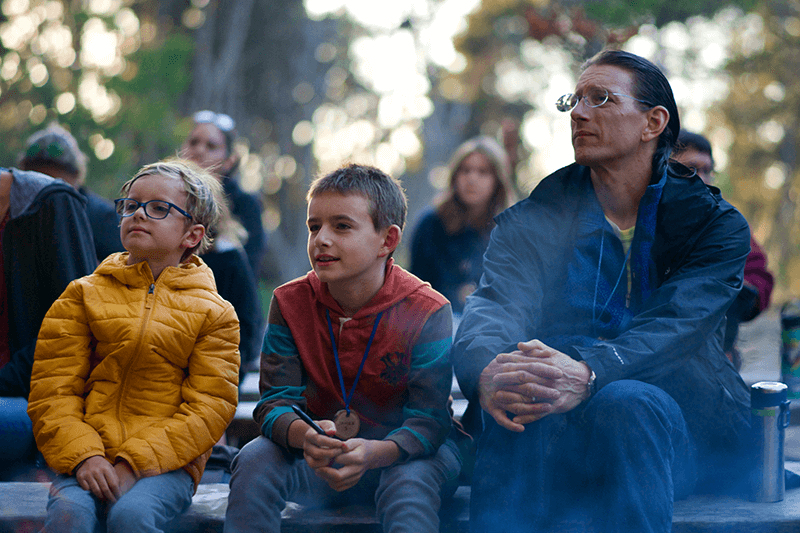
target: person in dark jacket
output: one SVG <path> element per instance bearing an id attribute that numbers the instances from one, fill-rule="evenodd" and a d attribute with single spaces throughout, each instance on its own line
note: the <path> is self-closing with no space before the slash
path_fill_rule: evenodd
<path id="1" fill-rule="evenodd" d="M 455 321 L 460 317 L 467 296 L 476 288 L 481 276 L 483 255 L 488 243 L 490 232 L 494 225 L 493 217 L 512 203 L 513 195 L 508 158 L 502 147 L 491 137 L 475 137 L 461 144 L 454 153 L 449 164 L 450 179 L 448 188 L 435 207 L 424 213 L 414 230 L 412 238 L 410 271 L 428 283 L 451 302 Z"/>
<path id="2" fill-rule="evenodd" d="M 751 249 L 745 265 L 743 288 L 726 314 L 727 321 L 724 345 L 725 352 L 738 370 L 741 366 L 741 357 L 735 345 L 740 323 L 752 320 L 768 307 L 774 283 L 774 277 L 767 267 L 767 257 L 758 243 L 751 235 L 750 244 Z M 714 185 L 714 162 L 712 148 L 709 140 L 697 133 L 681 130 L 674 155 L 675 159 L 686 166 L 694 169 L 699 177 L 708 185 Z"/>
<path id="3" fill-rule="evenodd" d="M 596 531 L 662 532 L 671 530 L 673 500 L 697 490 L 721 490 L 736 487 L 749 431 L 749 398 L 747 388 L 722 350 L 724 314 L 742 287 L 742 272 L 749 249 L 749 229 L 743 216 L 685 167 L 668 161 L 681 125 L 669 82 L 653 63 L 627 52 L 604 51 L 587 62 L 574 92 L 559 99 L 557 108 L 570 112 L 575 163 L 545 178 L 527 198 L 499 215 L 484 259 L 484 275 L 476 292 L 469 296 L 451 355 L 462 391 L 481 404 L 485 426 L 474 471 L 470 515 L 471 529 L 482 532 L 551 531 L 567 528 Z"/>
<path id="4" fill-rule="evenodd" d="M 39 329 L 46 312 L 72 280 L 90 274 L 97 266 L 90 225 L 85 210 L 86 200 L 71 186 L 42 174 L 11 169 L 0 169 L 0 314 L 0 481 L 15 479 L 33 466 L 36 448 L 30 420 L 26 413 L 34 351 Z"/>
<path id="5" fill-rule="evenodd" d="M 247 234 L 244 246 L 254 276 L 258 279 L 261 264 L 265 251 L 266 239 L 261 216 L 261 202 L 257 197 L 242 190 L 233 176 L 239 161 L 239 156 L 234 150 L 234 142 L 236 138 L 235 122 L 229 115 L 206 110 L 193 114 L 194 126 L 181 148 L 181 155 L 212 171 L 222 183 L 234 219 L 240 222 Z"/>
<path id="6" fill-rule="evenodd" d="M 17 166 L 22 170 L 36 171 L 55 178 L 60 178 L 78 190 L 87 201 L 86 210 L 91 226 L 98 263 L 113 253 L 123 251 L 119 230 L 119 219 L 113 204 L 108 200 L 90 191 L 85 185 L 87 167 L 86 156 L 80 149 L 76 140 L 69 132 L 59 125 L 54 124 L 35 133 L 27 141 L 25 150 Z"/>
<path id="7" fill-rule="evenodd" d="M 239 163 L 233 146 L 236 136 L 235 123 L 230 116 L 205 110 L 193 114 L 194 127 L 184 142 L 181 151 L 182 156 L 193 161 L 212 172 L 222 183 L 226 198 L 224 221 L 221 225 L 219 238 L 213 247 L 200 256 L 214 272 L 219 294 L 233 305 L 240 320 L 241 380 L 249 370 L 256 371 L 265 327 L 257 286 L 258 275 L 265 248 L 266 239 L 261 220 L 261 205 L 256 196 L 244 192 L 230 175 Z"/>
<path id="8" fill-rule="evenodd" d="M 240 383 L 248 372 L 257 372 L 262 340 L 265 327 L 256 282 L 246 256 L 241 240 L 246 233 L 239 223 L 231 217 L 228 205 L 224 203 L 221 209 L 220 222 L 212 233 L 214 241 L 211 247 L 201 255 L 204 262 L 212 269 L 219 294 L 233 305 L 239 319 L 240 335 L 240 343 L 239 347 L 241 359 L 240 372 Z"/>

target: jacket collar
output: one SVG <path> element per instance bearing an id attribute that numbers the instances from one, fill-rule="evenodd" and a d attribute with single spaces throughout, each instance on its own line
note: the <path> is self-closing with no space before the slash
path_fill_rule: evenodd
<path id="1" fill-rule="evenodd" d="M 197 255 L 192 255 L 188 260 L 176 267 L 168 267 L 163 270 L 157 282 L 160 285 L 165 285 L 172 290 L 191 289 L 201 289 L 217 291 L 213 275 L 209 267 Z M 113 254 L 106 258 L 96 270 L 96 274 L 112 276 L 124 285 L 135 288 L 139 288 L 151 285 L 155 282 L 151 271 L 146 260 L 129 266 L 127 262 L 129 255 L 128 251 Z"/>

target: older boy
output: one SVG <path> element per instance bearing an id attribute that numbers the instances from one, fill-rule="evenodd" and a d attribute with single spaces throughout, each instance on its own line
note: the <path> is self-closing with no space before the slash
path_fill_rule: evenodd
<path id="1" fill-rule="evenodd" d="M 211 244 L 206 233 L 219 217 L 220 185 L 211 175 L 189 162 L 169 161 L 146 166 L 121 188 L 125 198 L 117 199 L 122 243 L 128 251 L 111 255 L 89 276 L 73 281 L 44 317 L 35 354 L 28 412 L 33 422 L 36 441 L 49 466 L 61 474 L 52 486 L 44 532 L 93 531 L 105 520 L 108 531 L 157 532 L 188 507 L 211 450 L 233 416 L 237 400 L 238 368 L 238 323 L 232 306 L 217 295 L 211 271 L 194 254 Z"/>
<path id="2" fill-rule="evenodd" d="M 280 531 L 280 514 L 287 500 L 326 505 L 374 499 L 385 531 L 436 532 L 439 528 L 438 514 L 443 486 L 457 478 L 461 462 L 453 442 L 445 440 L 451 427 L 447 404 L 452 374 L 449 356 L 452 317 L 449 302 L 425 283 L 393 263 L 391 256 L 400 241 L 406 213 L 406 199 L 398 182 L 377 169 L 352 164 L 314 182 L 308 194 L 308 252 L 313 271 L 274 290 L 261 362 L 261 398 L 254 415 L 264 434 L 244 447 L 235 460 L 225 526 L 225 532 Z M 316 419 L 326 434 L 321 436 L 291 410 L 295 403 Z"/>

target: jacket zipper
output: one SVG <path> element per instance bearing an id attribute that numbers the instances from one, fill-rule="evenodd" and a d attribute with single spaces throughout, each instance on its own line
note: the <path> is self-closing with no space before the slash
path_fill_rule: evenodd
<path id="1" fill-rule="evenodd" d="M 120 427 L 121 443 L 127 441 L 127 433 L 122 422 L 121 409 L 122 400 L 125 396 L 125 391 L 127 387 L 129 370 L 134 361 L 138 359 L 143 347 L 143 340 L 146 330 L 146 325 L 149 321 L 154 303 L 155 282 L 150 284 L 146 297 L 145 296 L 144 311 L 140 324 L 140 328 L 136 344 L 136 348 L 134 352 L 134 356 L 130 357 L 123 370 L 120 389 L 117 401 L 116 412 Z"/>

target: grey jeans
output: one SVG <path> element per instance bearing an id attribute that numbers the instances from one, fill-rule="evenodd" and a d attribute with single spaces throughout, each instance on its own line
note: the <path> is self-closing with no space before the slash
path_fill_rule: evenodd
<path id="1" fill-rule="evenodd" d="M 234 459 L 224 533 L 261 532 L 280 532 L 281 512 L 287 500 L 313 507 L 331 507 L 374 500 L 377 514 L 386 533 L 436 533 L 440 530 L 438 512 L 443 498 L 455 490 L 461 465 L 460 455 L 455 444 L 448 439 L 434 456 L 410 461 L 382 469 L 369 471 L 353 488 L 337 493 L 313 472 L 304 460 L 286 451 L 265 437 L 259 437 L 246 445 Z"/>

